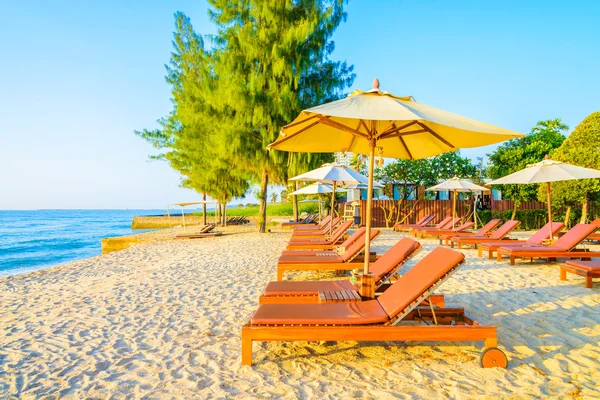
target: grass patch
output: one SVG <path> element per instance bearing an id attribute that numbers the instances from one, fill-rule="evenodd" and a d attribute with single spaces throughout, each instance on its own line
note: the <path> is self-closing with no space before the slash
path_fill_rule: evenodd
<path id="1" fill-rule="evenodd" d="M 293 212 L 292 203 L 283 203 L 279 204 L 267 204 L 267 216 L 292 216 Z M 258 216 L 259 212 L 259 206 L 252 206 L 248 207 L 244 206 L 245 207 L 227 208 L 227 217 L 242 216 L 248 216 L 246 217 Z M 318 204 L 299 204 L 299 213 L 306 212 L 312 214 L 318 214 Z M 206 213 L 209 216 L 214 216 L 216 212 L 211 211 Z M 202 215 L 202 212 L 196 212 L 192 215 Z"/>

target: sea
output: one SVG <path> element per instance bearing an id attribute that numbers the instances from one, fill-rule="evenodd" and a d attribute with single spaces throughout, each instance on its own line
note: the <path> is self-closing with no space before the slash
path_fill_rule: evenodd
<path id="1" fill-rule="evenodd" d="M 144 232 L 148 230 L 132 230 L 131 225 L 133 216 L 142 215 L 163 215 L 166 210 L 44 210 L 6 211 L 0 210 L 0 277 L 21 274 L 99 255 L 101 254 L 101 238 Z"/>

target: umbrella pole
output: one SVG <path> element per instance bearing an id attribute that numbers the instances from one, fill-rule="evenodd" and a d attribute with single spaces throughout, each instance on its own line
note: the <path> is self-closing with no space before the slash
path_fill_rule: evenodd
<path id="1" fill-rule="evenodd" d="M 331 217 L 330 224 L 329 235 L 331 238 L 333 226 L 334 211 L 334 207 L 336 188 L 336 181 L 334 181 L 333 184 L 333 189 L 331 203 Z"/>
<path id="2" fill-rule="evenodd" d="M 364 261 L 364 265 L 361 289 L 361 295 L 367 298 L 374 298 L 374 275 L 369 273 L 370 248 L 372 205 L 373 198 L 372 194 L 373 188 L 374 161 L 375 145 L 375 140 L 373 139 L 369 141 L 369 165 L 368 188 L 367 199 L 365 240 Z"/>
<path id="3" fill-rule="evenodd" d="M 453 216 L 452 225 L 452 229 L 454 229 L 454 225 L 455 225 L 454 221 L 456 217 L 456 195 L 457 191 L 456 190 L 452 192 L 454 192 L 453 203 L 453 208 L 452 212 Z"/>
<path id="4" fill-rule="evenodd" d="M 551 202 L 551 187 L 550 182 L 547 182 L 547 199 L 548 211 L 549 231 L 549 238 L 551 242 L 553 239 L 552 219 Z"/>

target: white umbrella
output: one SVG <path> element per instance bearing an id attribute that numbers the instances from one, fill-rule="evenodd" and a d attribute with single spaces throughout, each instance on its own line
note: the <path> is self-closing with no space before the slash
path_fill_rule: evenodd
<path id="1" fill-rule="evenodd" d="M 342 185 L 366 183 L 369 183 L 369 178 L 348 167 L 329 164 L 289 179 L 295 181 L 317 181 L 321 183 L 332 185 L 332 191 L 337 191 L 337 185 Z M 332 216 L 333 216 L 335 196 L 336 194 L 332 193 L 331 206 Z M 333 225 L 333 217 L 330 222 L 330 234 L 332 233 Z"/>
<path id="2" fill-rule="evenodd" d="M 331 185 L 320 182 L 316 182 L 312 184 L 299 189 L 289 194 L 290 195 L 302 195 L 321 194 L 325 194 L 332 193 L 333 189 Z M 342 192 L 347 191 L 343 188 L 337 188 L 335 192 Z"/>
<path id="3" fill-rule="evenodd" d="M 344 186 L 344 189 L 352 190 L 359 189 L 361 190 L 368 189 L 368 184 L 360 183 L 362 184 L 351 184 Z M 376 188 L 383 188 L 386 187 L 382 184 L 378 182 L 374 181 L 373 183 L 373 187 Z"/>
<path id="4" fill-rule="evenodd" d="M 546 183 L 547 189 L 548 218 L 550 230 L 550 240 L 553 236 L 551 224 L 552 220 L 551 209 L 551 191 L 550 182 L 584 179 L 589 179 L 600 178 L 600 171 L 593 169 L 576 166 L 566 163 L 549 159 L 547 155 L 543 161 L 536 163 L 527 165 L 526 168 L 488 183 L 488 185 L 505 184 L 529 184 Z"/>
<path id="5" fill-rule="evenodd" d="M 453 192 L 453 208 L 452 212 L 453 216 L 453 220 L 456 216 L 456 202 L 457 192 L 480 192 L 489 191 L 489 189 L 475 184 L 467 180 L 456 177 L 451 178 L 432 187 L 426 189 L 426 191 L 446 191 Z M 453 226 L 454 228 L 454 221 Z"/>
<path id="6" fill-rule="evenodd" d="M 320 182 L 316 182 L 312 184 L 299 189 L 289 194 L 292 195 L 308 195 L 317 194 L 319 197 L 321 193 L 322 194 L 332 193 L 333 189 L 331 185 Z M 321 217 L 321 201 L 319 198 L 319 220 Z M 341 192 L 345 191 L 345 189 L 339 188 L 335 192 Z M 308 202 L 307 200 L 300 202 Z"/>
<path id="7" fill-rule="evenodd" d="M 406 159 L 419 159 L 429 157 L 464 147 L 478 147 L 524 136 L 518 133 L 464 117 L 416 102 L 412 96 L 398 97 L 379 89 L 379 80 L 373 81 L 373 88 L 366 92 L 356 90 L 346 98 L 317 106 L 303 111 L 294 121 L 282 128 L 279 137 L 266 148 L 295 152 L 351 152 L 369 155 L 369 176 L 373 176 L 375 155 Z M 369 255 L 370 247 L 372 193 L 372 180 L 370 178 L 367 201 L 365 254 Z M 364 281 L 368 282 L 374 279 L 369 273 L 369 256 L 364 261 Z M 372 284 L 366 284 L 363 292 L 370 291 Z"/>

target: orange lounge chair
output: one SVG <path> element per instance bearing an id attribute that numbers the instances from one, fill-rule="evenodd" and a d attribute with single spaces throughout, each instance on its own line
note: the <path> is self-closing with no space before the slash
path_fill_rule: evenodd
<path id="1" fill-rule="evenodd" d="M 300 238 L 304 239 L 313 238 L 325 238 L 329 237 L 330 230 L 332 231 L 342 222 L 342 218 L 334 218 L 332 222 L 326 224 L 321 228 L 314 230 L 303 230 L 299 231 L 293 230 L 291 239 L 296 239 Z"/>
<path id="2" fill-rule="evenodd" d="M 263 294 L 259 299 L 259 304 L 287 304 L 318 303 L 320 294 L 330 297 L 338 295 L 356 297 L 359 289 L 349 280 L 338 280 L 336 281 L 296 281 L 274 282 L 268 283 Z M 384 289 L 388 280 L 397 274 L 402 265 L 422 249 L 420 243 L 412 239 L 405 237 L 398 242 L 375 262 L 369 268 L 375 277 L 375 290 Z"/>
<path id="3" fill-rule="evenodd" d="M 517 248 L 501 246 L 497 250 L 497 258 L 500 262 L 503 256 L 508 256 L 510 259 L 510 265 L 515 265 L 515 258 L 543 258 L 549 261 L 558 258 L 570 258 L 589 259 L 593 257 L 600 257 L 600 252 L 591 252 L 583 250 L 578 250 L 574 248 L 584 240 L 598 228 L 594 225 L 588 224 L 577 224 L 562 236 L 551 246 L 535 245 L 533 244 Z"/>
<path id="4" fill-rule="evenodd" d="M 314 215 L 310 214 L 303 219 L 298 221 L 283 222 L 281 227 L 292 227 L 311 224 L 312 226 L 316 225 L 315 218 L 317 217 Z"/>
<path id="5" fill-rule="evenodd" d="M 485 367 L 506 367 L 507 359 L 503 352 L 497 348 L 497 335 L 495 327 L 480 325 L 466 316 L 463 308 L 428 308 L 420 306 L 444 281 L 464 263 L 464 255 L 459 252 L 439 246 L 414 266 L 375 300 L 317 304 L 266 304 L 260 305 L 247 324 L 242 327 L 242 365 L 252 365 L 252 342 L 257 341 L 463 341 L 484 341 L 485 350 L 481 357 L 481 365 Z"/>
<path id="6" fill-rule="evenodd" d="M 459 233 L 473 226 L 475 222 L 468 222 L 450 229 L 428 230 L 421 230 L 417 231 L 416 230 L 418 237 L 422 238 L 431 236 L 435 236 L 439 237 L 444 234 Z"/>
<path id="7" fill-rule="evenodd" d="M 314 271 L 325 270 L 342 271 L 362 268 L 364 260 L 365 259 L 357 256 L 364 250 L 366 235 L 363 235 L 351 245 L 341 254 L 330 252 L 322 252 L 323 255 L 283 255 L 278 259 L 277 270 L 277 280 L 282 282 L 285 271 L 292 270 Z M 371 241 L 375 239 L 381 231 L 373 229 L 371 232 Z"/>
<path id="8" fill-rule="evenodd" d="M 433 231 L 443 229 L 451 229 L 453 225 L 455 225 L 460 222 L 461 218 L 455 218 L 449 217 L 433 227 L 425 227 L 413 228 L 410 232 L 413 236 L 417 236 L 422 234 L 427 231 Z M 442 224 L 445 220 L 446 222 Z"/>
<path id="9" fill-rule="evenodd" d="M 216 224 L 207 224 L 201 228 L 198 232 L 194 233 L 187 234 L 183 233 L 175 236 L 175 239 L 179 240 L 186 239 L 197 239 L 201 238 L 221 236 L 222 232 L 218 231 L 214 231 Z"/>
<path id="10" fill-rule="evenodd" d="M 582 276 L 585 278 L 585 288 L 593 288 L 592 278 L 600 278 L 600 261 L 574 261 L 570 260 L 560 266 L 560 280 L 565 281 L 566 279 L 567 272 Z"/>
<path id="11" fill-rule="evenodd" d="M 416 228 L 428 226 L 426 225 L 430 223 L 436 218 L 435 215 L 426 215 L 414 224 L 401 224 L 399 223 L 394 225 L 393 230 L 396 232 L 408 231 L 412 228 Z"/>
<path id="12" fill-rule="evenodd" d="M 325 248 L 319 249 L 316 245 L 306 246 L 312 248 L 310 249 L 294 248 L 289 251 L 290 246 L 289 244 L 284 252 L 280 255 L 296 256 L 303 255 L 320 255 L 339 254 L 347 249 L 361 237 L 365 234 L 366 228 L 363 226 L 357 230 L 345 240 L 345 241 L 338 245 L 334 245 L 329 248 Z"/>
<path id="13" fill-rule="evenodd" d="M 479 244 L 478 249 L 478 254 L 481 258 L 483 251 L 488 252 L 488 258 L 493 260 L 493 253 L 496 252 L 499 247 L 504 247 L 519 248 L 533 244 L 536 245 L 541 245 L 543 241 L 549 238 L 549 223 L 547 223 L 531 237 L 525 240 L 509 239 L 496 242 L 487 242 Z M 564 224 L 560 222 L 552 222 L 552 230 L 553 236 L 558 232 L 564 228 Z"/>
<path id="14" fill-rule="evenodd" d="M 328 215 L 317 224 L 303 225 L 298 225 L 294 227 L 293 231 L 311 230 L 315 230 L 320 229 L 327 225 L 332 218 L 332 216 Z"/>
<path id="15" fill-rule="evenodd" d="M 586 238 L 586 240 L 596 241 L 600 241 L 600 233 L 593 233 Z M 597 218 L 593 221 L 589 224 L 596 225 L 599 230 L 600 228 L 600 218 Z"/>
<path id="16" fill-rule="evenodd" d="M 496 242 L 503 239 L 513 230 L 520 225 L 520 221 L 509 220 L 488 236 L 469 236 L 465 237 L 459 236 L 452 237 L 451 242 L 451 248 L 456 244 L 458 249 L 461 249 L 463 244 L 468 244 L 475 245 L 476 248 L 478 244 L 489 242 Z"/>
<path id="17" fill-rule="evenodd" d="M 347 221 L 333 230 L 332 238 L 297 238 L 295 237 L 291 238 L 286 250 L 332 250 L 339 241 L 343 239 L 343 237 L 350 228 L 352 224 L 352 221 Z"/>
<path id="18" fill-rule="evenodd" d="M 439 240 L 440 238 L 440 244 L 444 243 L 445 246 L 448 246 L 453 236 L 454 237 L 472 237 L 489 236 L 494 228 L 501 223 L 501 219 L 492 219 L 486 224 L 476 232 L 459 232 L 454 234 L 452 233 L 444 235 L 440 235 Z"/>

